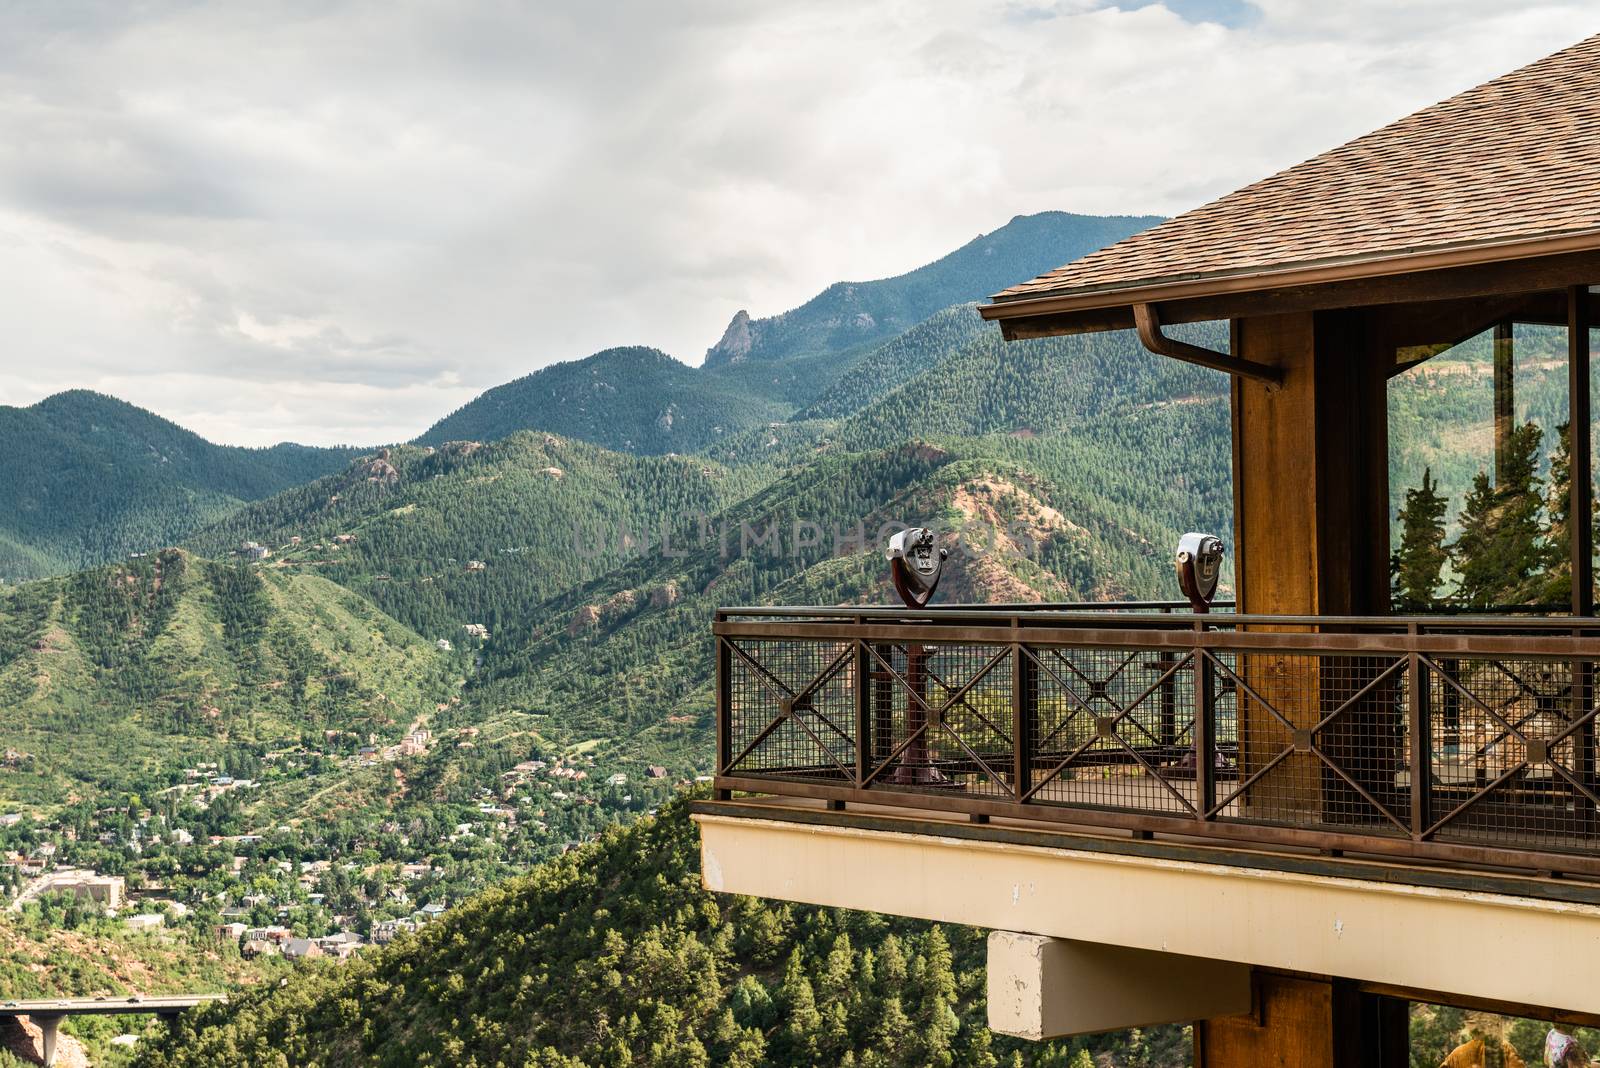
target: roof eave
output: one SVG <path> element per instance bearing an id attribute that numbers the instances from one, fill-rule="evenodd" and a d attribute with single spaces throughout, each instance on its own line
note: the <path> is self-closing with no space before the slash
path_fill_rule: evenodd
<path id="1" fill-rule="evenodd" d="M 1600 251 L 1600 228 L 1449 246 L 1311 264 L 1274 265 L 1264 268 L 1144 282 L 1114 287 L 1079 287 L 1034 297 L 995 297 L 978 311 L 985 320 L 1006 322 L 1045 316 L 1060 316 L 1131 309 L 1134 305 L 1248 294 L 1268 290 L 1312 287 L 1332 283 L 1365 280 L 1459 267 L 1476 266 L 1578 252 Z M 1087 329 L 1112 329 L 1113 325 L 1091 326 Z M 1100 321 L 1111 325 L 1118 320 L 1103 317 Z"/>

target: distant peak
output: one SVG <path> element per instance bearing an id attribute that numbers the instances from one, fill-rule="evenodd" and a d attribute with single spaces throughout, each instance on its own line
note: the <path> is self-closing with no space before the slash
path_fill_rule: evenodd
<path id="1" fill-rule="evenodd" d="M 751 321 L 748 311 L 741 309 L 735 314 L 718 342 L 707 350 L 705 365 L 710 366 L 738 363 L 742 361 L 749 355 L 754 343 Z"/>
<path id="2" fill-rule="evenodd" d="M 35 410 L 72 405 L 83 405 L 87 404 L 133 411 L 140 409 L 128 402 L 107 394 L 84 388 L 72 388 L 55 393 L 37 402 L 32 406 Z"/>

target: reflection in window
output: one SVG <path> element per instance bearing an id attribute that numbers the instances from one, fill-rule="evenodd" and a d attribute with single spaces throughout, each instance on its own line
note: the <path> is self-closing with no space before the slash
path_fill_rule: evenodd
<path id="1" fill-rule="evenodd" d="M 1390 497 L 1393 606 L 1398 611 L 1422 611 L 1447 606 L 1481 610 L 1517 606 L 1563 610 L 1570 603 L 1567 342 L 1562 308 L 1538 306 L 1535 321 L 1503 320 L 1454 343 L 1402 348 L 1397 355 L 1404 369 L 1389 382 Z"/>

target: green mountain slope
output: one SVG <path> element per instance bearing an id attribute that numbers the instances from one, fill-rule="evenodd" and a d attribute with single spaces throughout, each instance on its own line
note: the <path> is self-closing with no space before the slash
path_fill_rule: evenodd
<path id="1" fill-rule="evenodd" d="M 720 439 L 703 457 L 635 457 L 529 431 L 492 444 L 398 449 L 359 462 L 343 473 L 244 509 L 198 538 L 197 548 L 214 556 L 248 538 L 274 546 L 278 566 L 323 574 L 371 597 L 384 610 L 428 635 L 460 641 L 463 623 L 485 623 L 494 636 L 466 696 L 484 725 L 506 714 L 547 716 L 540 729 L 565 745 L 598 740 L 601 755 L 628 763 L 661 763 L 685 773 L 705 768 L 709 621 L 716 605 L 767 601 L 830 603 L 887 600 L 878 534 L 883 523 L 919 521 L 992 527 L 1021 519 L 1032 525 L 1038 552 L 958 562 L 942 596 L 967 601 L 1088 600 L 1174 596 L 1166 553 L 1184 529 L 1229 529 L 1228 419 L 1224 376 L 1146 354 L 1127 333 L 1003 345 L 960 305 L 882 346 L 880 360 L 857 367 L 854 406 L 843 391 L 831 394 L 828 411 L 848 411 L 842 419 L 802 419 Z M 1190 328 L 1195 340 L 1223 346 L 1219 327 Z M 821 539 L 796 546 L 796 524 L 813 524 Z M 623 528 L 652 537 L 618 542 Z M 665 552 L 658 541 L 664 524 L 672 536 Z M 853 545 L 838 543 L 839 531 L 855 532 Z"/>
<path id="2" fill-rule="evenodd" d="M 657 762 L 683 774 L 704 772 L 710 753 L 711 618 L 717 607 L 732 604 L 892 603 L 879 532 L 885 523 L 928 523 L 963 532 L 968 547 L 955 551 L 938 600 L 945 603 L 1166 599 L 1175 597 L 1168 555 L 1179 534 L 1191 527 L 1228 529 L 1228 450 L 1217 450 L 1204 465 L 1178 457 L 1128 470 L 1133 457 L 1165 440 L 1226 430 L 1226 405 L 1218 403 L 1154 409 L 1094 426 L 1097 437 L 1020 439 L 1005 436 L 907 444 L 862 453 L 828 452 L 709 520 L 705 531 L 685 530 L 681 556 L 644 555 L 531 611 L 534 630 L 502 635 L 468 693 L 485 717 L 536 715 L 543 735 L 566 743 L 591 742 L 596 757 L 629 769 Z M 1102 430 L 1123 435 L 1113 450 L 1100 448 Z"/>
<path id="3" fill-rule="evenodd" d="M 681 800 L 648 819 L 474 897 L 413 937 L 340 966 L 306 968 L 278 985 L 242 993 L 223 1006 L 183 1015 L 170 1037 L 142 1056 L 143 1067 L 327 1065 L 578 1068 L 586 1066 L 799 1066 L 1066 1065 L 1076 1049 L 1128 1052 L 1123 1035 L 1036 1044 L 995 1036 L 984 1027 L 983 931 L 712 894 L 700 886 L 697 837 Z M 1155 1028 L 1141 1036 L 1143 1063 L 1163 1067 L 1188 1063 L 1183 1029 Z"/>
<path id="4" fill-rule="evenodd" d="M 950 353 L 959 350 L 995 329 L 979 317 L 976 304 L 959 304 L 945 309 L 867 353 L 795 416 L 795 420 L 839 418 L 868 407 L 896 388 L 926 371 Z"/>
<path id="5" fill-rule="evenodd" d="M 84 390 L 58 394 L 27 408 L 0 407 L 0 437 L 7 459 L 0 471 L 0 579 L 16 581 L 98 564 L 138 551 L 168 545 L 245 500 L 259 499 L 339 468 L 353 455 L 352 450 L 315 448 L 286 444 L 261 450 L 216 445 L 149 412 L 113 398 Z"/>
<path id="6" fill-rule="evenodd" d="M 872 447 L 903 438 L 908 427 L 918 434 L 967 436 L 1001 432 L 1025 436 L 1080 432 L 1086 420 L 1118 414 L 1227 400 L 1226 375 L 1148 353 L 1128 331 L 1005 343 L 995 330 L 986 328 L 952 351 L 934 352 L 919 374 L 853 413 L 837 430 L 838 439 L 848 447 Z M 1217 323 L 1187 328 L 1186 339 L 1226 350 L 1225 327 Z M 1203 441 L 1185 443 L 1185 448 L 1203 447 Z M 1135 470 L 1152 458 L 1138 457 Z M 1227 452 L 1225 435 L 1219 447 Z"/>
<path id="7" fill-rule="evenodd" d="M 838 282 L 798 308 L 772 318 L 753 319 L 743 310 L 733 318 L 721 339 L 707 351 L 705 366 L 713 369 L 735 363 L 779 360 L 850 349 L 864 342 L 896 335 L 949 305 L 982 299 L 1005 287 L 1046 271 L 1161 222 L 1160 217 L 1103 217 L 1049 212 L 1013 218 L 1006 226 L 979 237 L 941 259 L 900 276 L 873 282 Z"/>
<path id="8" fill-rule="evenodd" d="M 1454 534 L 1458 512 L 1478 471 L 1494 471 L 1493 331 L 1486 331 L 1392 378 L 1389 386 L 1388 409 L 1391 462 L 1390 499 L 1391 515 L 1398 514 L 1406 490 L 1418 487 L 1426 470 L 1450 501 L 1449 527 Z M 1534 421 L 1543 431 L 1540 454 L 1541 472 L 1547 476 L 1550 454 L 1557 444 L 1557 428 L 1568 419 L 1565 329 L 1519 323 L 1515 330 L 1514 383 L 1517 421 Z"/>
<path id="9" fill-rule="evenodd" d="M 417 439 L 418 444 L 435 445 L 452 440 L 494 441 L 522 429 L 537 429 L 585 440 L 608 448 L 644 454 L 693 451 L 730 432 L 786 416 L 787 409 L 686 365 L 655 349 L 636 347 L 606 350 L 582 360 L 552 365 L 486 392 L 437 423 Z"/>
<path id="10" fill-rule="evenodd" d="M 450 660 L 359 595 L 319 577 L 209 561 L 168 549 L 138 560 L 0 590 L 0 745 L 14 752 L 0 772 L 0 804 L 49 804 L 77 795 L 120 791 L 195 758 L 336 729 L 391 738 L 454 693 Z"/>
<path id="11" fill-rule="evenodd" d="M 525 432 L 488 444 L 455 441 L 439 448 L 399 447 L 356 462 L 344 471 L 242 509 L 195 536 L 193 545 L 205 555 L 221 556 L 248 539 L 273 547 L 275 567 L 320 574 L 369 596 L 380 608 L 432 638 L 460 639 L 464 624 L 482 623 L 493 633 L 522 620 L 533 605 L 614 565 L 588 545 L 656 537 L 663 524 L 718 510 L 749 492 L 763 476 L 688 457 L 639 457 L 548 434 Z"/>

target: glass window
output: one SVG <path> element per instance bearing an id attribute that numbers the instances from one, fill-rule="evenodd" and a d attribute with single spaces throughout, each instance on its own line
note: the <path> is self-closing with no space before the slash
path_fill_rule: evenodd
<path id="1" fill-rule="evenodd" d="M 1396 346 L 1396 367 L 1388 388 L 1389 486 L 1392 602 L 1396 612 L 1444 609 L 1570 611 L 1570 573 L 1567 532 L 1569 394 L 1565 291 L 1518 298 L 1417 305 L 1413 321 L 1400 329 L 1422 334 Z"/>

